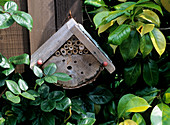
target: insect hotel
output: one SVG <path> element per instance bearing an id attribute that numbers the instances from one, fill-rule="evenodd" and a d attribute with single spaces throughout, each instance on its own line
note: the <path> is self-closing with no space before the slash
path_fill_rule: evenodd
<path id="1" fill-rule="evenodd" d="M 37 60 L 42 60 L 43 64 L 42 63 L 42 68 L 51 63 L 55 63 L 57 67 L 57 71 L 55 72 L 60 72 L 68 74 L 73 79 L 71 80 L 66 82 L 60 81 L 55 85 L 57 85 L 67 89 L 78 88 L 85 85 L 93 82 L 98 76 L 105 67 L 110 73 L 114 72 L 115 68 L 112 62 L 104 52 L 98 45 L 96 42 L 83 27 L 81 24 L 79 24 L 72 18 L 64 25 L 36 51 L 31 55 L 31 63 L 30 67 L 33 68 L 34 65 L 37 65 Z"/>

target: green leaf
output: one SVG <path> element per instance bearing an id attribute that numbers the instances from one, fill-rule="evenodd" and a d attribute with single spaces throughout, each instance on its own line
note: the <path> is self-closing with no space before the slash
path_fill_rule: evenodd
<path id="1" fill-rule="evenodd" d="M 56 68 L 56 64 L 52 63 L 48 65 L 44 68 L 44 74 L 47 75 L 51 75 L 56 72 L 57 66 Z"/>
<path id="2" fill-rule="evenodd" d="M 118 26 L 113 32 L 109 34 L 108 41 L 110 43 L 116 45 L 120 45 L 123 41 L 129 37 L 131 30 L 130 25 L 123 24 L 119 26 Z"/>
<path id="3" fill-rule="evenodd" d="M 169 3 L 170 1 L 168 0 L 159 0 L 159 3 L 161 1 L 162 6 L 169 12 L 170 12 L 170 4 Z"/>
<path id="4" fill-rule="evenodd" d="M 65 95 L 62 91 L 54 91 L 50 93 L 49 92 L 48 99 L 50 100 L 59 101 L 63 99 Z"/>
<path id="5" fill-rule="evenodd" d="M 52 75 L 56 76 L 59 81 L 68 81 L 72 79 L 68 74 L 64 73 L 56 73 Z"/>
<path id="6" fill-rule="evenodd" d="M 150 117 L 152 125 L 168 125 L 170 122 L 170 107 L 167 105 L 163 103 L 159 103 L 161 104 L 156 105 L 152 111 L 151 113 L 151 117 Z"/>
<path id="7" fill-rule="evenodd" d="M 156 4 L 151 2 L 146 2 L 148 3 L 143 3 L 135 5 L 138 7 L 144 7 L 158 10 L 162 15 L 163 15 L 163 14 L 162 10 L 160 6 Z"/>
<path id="8" fill-rule="evenodd" d="M 11 80 L 6 80 L 6 82 L 8 89 L 14 93 L 15 94 L 21 94 L 21 91 L 17 83 Z"/>
<path id="9" fill-rule="evenodd" d="M 2 55 L 1 54 L 0 52 L 0 60 L 1 58 L 0 63 L 0 67 L 5 68 L 10 68 L 10 64 L 7 59 L 7 58 Z"/>
<path id="10" fill-rule="evenodd" d="M 137 123 L 132 120 L 128 119 L 126 120 L 125 120 L 118 125 L 139 125 Z"/>
<path id="11" fill-rule="evenodd" d="M 103 0 L 85 0 L 84 4 L 91 5 L 97 7 L 106 6 Z"/>
<path id="12" fill-rule="evenodd" d="M 124 10 L 131 6 L 136 4 L 136 2 L 124 2 L 126 3 L 122 3 L 115 6 L 113 7 L 117 10 Z"/>
<path id="13" fill-rule="evenodd" d="M 40 87 L 44 82 L 44 80 L 42 79 L 37 79 L 36 81 L 36 85 L 37 83 Z"/>
<path id="14" fill-rule="evenodd" d="M 136 122 L 137 124 L 138 125 L 146 125 L 146 123 L 143 117 L 141 117 L 143 116 L 138 113 L 135 113 L 132 118 L 132 120 Z"/>
<path id="15" fill-rule="evenodd" d="M 29 55 L 27 54 L 22 54 L 22 55 L 10 57 L 9 60 L 10 62 L 16 65 L 25 64 L 29 65 L 30 61 L 29 60 Z"/>
<path id="16" fill-rule="evenodd" d="M 11 73 L 15 71 L 15 67 L 11 64 L 10 63 L 10 68 L 2 71 L 2 73 L 6 75 L 7 76 L 11 74 Z"/>
<path id="17" fill-rule="evenodd" d="M 3 13 L 5 14 L 0 14 L 0 29 L 5 29 L 10 27 L 14 22 L 14 21 L 11 16 L 7 13 Z"/>
<path id="18" fill-rule="evenodd" d="M 5 125 L 5 120 L 1 115 L 0 118 L 0 125 Z"/>
<path id="19" fill-rule="evenodd" d="M 157 85 L 157 84 L 159 80 L 159 72 L 158 67 L 155 61 L 151 60 L 150 60 L 146 63 L 144 63 L 143 68 L 143 78 L 146 83 L 150 86 L 154 86 Z"/>
<path id="20" fill-rule="evenodd" d="M 64 110 L 68 108 L 70 105 L 71 107 L 71 100 L 67 97 L 66 97 L 60 101 L 56 103 L 56 109 L 59 110 Z"/>
<path id="21" fill-rule="evenodd" d="M 51 112 L 56 106 L 56 102 L 53 100 L 49 100 L 47 99 L 42 102 L 41 103 L 41 110 L 45 112 Z"/>
<path id="22" fill-rule="evenodd" d="M 7 2 L 6 2 L 4 6 L 4 10 L 9 13 L 13 14 L 13 12 L 18 10 L 18 6 L 15 2 L 11 1 Z"/>
<path id="23" fill-rule="evenodd" d="M 38 93 L 40 94 L 41 98 L 46 98 L 47 97 L 49 93 L 49 89 L 51 89 L 45 84 L 44 84 L 38 88 Z"/>
<path id="24" fill-rule="evenodd" d="M 138 17 L 139 17 L 148 21 L 148 22 L 156 24 L 159 28 L 160 24 L 160 20 L 158 16 L 155 12 L 152 11 L 147 9 L 148 10 L 143 10 L 143 13 L 139 14 Z"/>
<path id="25" fill-rule="evenodd" d="M 57 83 L 57 77 L 53 75 L 51 76 L 45 76 L 44 78 L 46 82 L 51 83 Z"/>
<path id="26" fill-rule="evenodd" d="M 164 94 L 163 98 L 165 102 L 165 103 L 169 104 L 170 102 L 170 87 L 169 87 Z"/>
<path id="27" fill-rule="evenodd" d="M 87 96 L 92 100 L 90 101 L 92 101 L 96 104 L 105 104 L 109 102 L 113 97 L 113 94 L 107 89 L 103 87 L 96 87 L 98 88 L 94 88 L 96 89 Z"/>
<path id="28" fill-rule="evenodd" d="M 31 31 L 33 27 L 33 20 L 31 16 L 27 13 L 22 11 L 17 11 L 13 12 L 12 18 L 20 25 L 27 28 L 27 29 Z"/>
<path id="29" fill-rule="evenodd" d="M 39 97 L 41 95 L 39 93 L 34 90 L 28 90 L 27 92 L 33 96 L 34 97 Z"/>
<path id="30" fill-rule="evenodd" d="M 137 54 L 139 49 L 140 43 L 139 35 L 137 31 L 134 30 L 130 32 L 130 36 L 124 40 L 120 46 L 120 52 L 125 62 L 128 60 L 133 59 Z"/>
<path id="31" fill-rule="evenodd" d="M 136 62 L 136 63 L 130 66 L 125 68 L 124 71 L 124 75 L 125 83 L 129 85 L 130 86 L 131 86 L 137 82 L 138 78 L 141 74 L 141 64 L 138 62 Z"/>
<path id="32" fill-rule="evenodd" d="M 16 96 L 9 91 L 5 91 L 7 92 L 5 93 L 8 100 L 9 100 L 14 103 L 20 103 L 20 97 L 18 96 Z"/>
<path id="33" fill-rule="evenodd" d="M 3 8 L 4 7 L 0 6 L 0 12 L 3 12 Z"/>
<path id="34" fill-rule="evenodd" d="M 20 79 L 19 79 L 18 83 L 20 88 L 22 89 L 20 90 L 26 91 L 28 89 L 28 85 L 27 84 L 24 80 Z"/>
<path id="35" fill-rule="evenodd" d="M 37 98 L 34 99 L 36 100 L 31 101 L 30 104 L 31 105 L 37 106 L 40 105 L 43 100 L 39 97 Z"/>
<path id="36" fill-rule="evenodd" d="M 43 77 L 43 72 L 40 68 L 35 65 L 33 68 L 33 71 L 36 76 L 40 78 Z"/>
<path id="37" fill-rule="evenodd" d="M 35 100 L 34 96 L 27 92 L 25 92 L 21 93 L 22 96 L 26 98 L 31 100 Z"/>
<path id="38" fill-rule="evenodd" d="M 118 17 L 119 17 L 125 13 L 125 11 L 119 10 L 115 11 L 110 12 L 106 18 L 104 18 L 105 23 L 109 23 L 110 22 Z"/>
<path id="39" fill-rule="evenodd" d="M 153 46 L 150 36 L 147 34 L 146 34 L 140 38 L 140 50 L 143 56 L 144 59 L 152 50 L 153 48 Z"/>
<path id="40" fill-rule="evenodd" d="M 141 37 L 146 34 L 150 32 L 154 29 L 155 25 L 156 24 L 145 24 L 141 22 L 137 22 L 138 28 L 137 26 L 137 31 L 140 33 Z"/>
<path id="41" fill-rule="evenodd" d="M 55 115 L 54 115 L 51 113 L 43 113 L 42 117 L 40 119 L 40 124 L 43 125 L 55 125 Z"/>
<path id="42" fill-rule="evenodd" d="M 154 47 L 160 56 L 164 53 L 166 46 L 166 40 L 164 36 L 160 30 L 156 28 L 154 28 L 149 34 L 152 41 Z"/>
<path id="43" fill-rule="evenodd" d="M 93 21 L 96 27 L 96 29 L 103 23 L 103 19 L 107 16 L 109 15 L 110 11 L 103 11 L 98 13 L 94 16 Z"/>
<path id="44" fill-rule="evenodd" d="M 96 119 L 92 118 L 85 118 L 81 120 L 78 122 L 78 125 L 93 125 L 95 123 Z"/>
<path id="45" fill-rule="evenodd" d="M 9 0 L 1 0 L 0 3 L 1 6 L 4 6 L 6 2 L 11 1 Z"/>

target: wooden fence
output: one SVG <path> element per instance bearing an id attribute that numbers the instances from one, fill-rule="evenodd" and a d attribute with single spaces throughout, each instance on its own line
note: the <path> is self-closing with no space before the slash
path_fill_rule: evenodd
<path id="1" fill-rule="evenodd" d="M 35 51 L 51 36 L 68 20 L 69 15 L 70 11 L 72 16 L 77 22 L 82 23 L 82 1 L 80 0 L 12 0 L 15 1 L 18 5 L 20 10 L 27 12 L 33 17 L 33 28 L 31 32 L 15 23 L 9 28 L 4 30 L 0 30 L 0 53 L 1 53 L 8 58 L 12 56 L 16 56 L 25 53 L 31 54 Z M 17 67 L 17 71 L 22 72 L 24 71 L 24 66 L 19 66 L 21 67 Z"/>

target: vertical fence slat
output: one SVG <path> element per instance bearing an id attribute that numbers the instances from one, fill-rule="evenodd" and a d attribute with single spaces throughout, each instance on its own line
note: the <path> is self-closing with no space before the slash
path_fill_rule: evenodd
<path id="1" fill-rule="evenodd" d="M 30 46 L 31 54 L 32 54 L 49 38 L 56 32 L 55 15 L 55 8 L 54 0 L 28 0 L 28 9 L 29 15 L 30 13 L 33 18 L 33 28 L 31 32 L 30 33 Z"/>
<path id="2" fill-rule="evenodd" d="M 24 53 L 29 53 L 29 48 L 28 33 L 27 29 L 22 27 L 15 23 L 9 28 L 7 29 L 1 29 L 0 32 L 0 53 L 1 53 L 8 58 L 12 56 L 17 56 Z M 27 5 L 26 1 L 17 0 L 13 0 L 18 4 L 19 8 L 19 10 L 26 11 L 27 9 Z M 16 68 L 16 71 L 21 73 L 22 72 L 24 71 L 24 66 L 20 66 Z"/>

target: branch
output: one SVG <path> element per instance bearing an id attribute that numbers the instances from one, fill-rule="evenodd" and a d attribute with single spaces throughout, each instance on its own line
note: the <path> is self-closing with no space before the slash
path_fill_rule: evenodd
<path id="1" fill-rule="evenodd" d="M 0 99 L 5 92 L 6 92 L 7 88 L 5 88 L 3 92 L 0 94 Z"/>
<path id="2" fill-rule="evenodd" d="M 170 27 L 166 28 L 157 28 L 160 30 L 170 30 Z"/>

